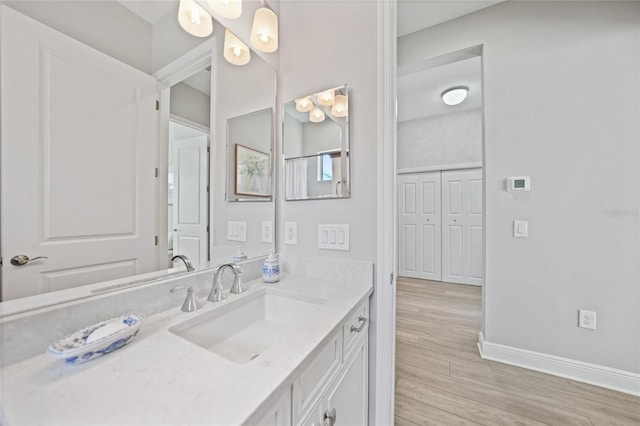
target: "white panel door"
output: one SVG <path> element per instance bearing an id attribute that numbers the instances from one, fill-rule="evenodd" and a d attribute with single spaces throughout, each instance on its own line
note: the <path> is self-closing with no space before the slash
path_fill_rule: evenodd
<path id="1" fill-rule="evenodd" d="M 440 172 L 400 175 L 398 179 L 399 185 L 399 245 L 398 249 L 399 257 L 399 275 L 414 278 L 434 280 L 441 280 L 441 193 Z"/>
<path id="2" fill-rule="evenodd" d="M 442 171 L 442 224 L 443 228 L 442 243 L 442 280 L 447 282 L 482 285 L 483 279 L 483 246 L 482 231 L 482 169 Z"/>
<path id="3" fill-rule="evenodd" d="M 204 135 L 195 137 L 173 141 L 174 182 L 173 205 L 173 255 L 187 255 L 195 266 L 207 261 L 208 235 L 208 207 L 207 203 L 208 167 L 207 154 L 208 136 Z"/>
<path id="4" fill-rule="evenodd" d="M 3 301 L 154 270 L 158 267 L 155 247 L 155 164 L 158 124 L 156 80 L 143 73 L 6 7 L 2 7 L 1 37 L 2 71 L 1 104 L 1 235 Z M 22 254 L 30 257 L 45 256 L 49 257 L 21 266 L 11 265 L 10 258 Z"/>

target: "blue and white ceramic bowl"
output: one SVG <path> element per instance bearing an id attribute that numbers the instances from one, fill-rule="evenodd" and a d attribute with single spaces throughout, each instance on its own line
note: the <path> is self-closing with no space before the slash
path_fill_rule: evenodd
<path id="1" fill-rule="evenodd" d="M 144 315 L 138 314 L 128 314 L 120 317 L 101 322 L 85 328 L 54 343 L 47 348 L 47 353 L 55 358 L 64 359 L 66 363 L 73 364 L 77 364 L 94 359 L 112 352 L 126 345 L 135 337 L 139 330 L 141 323 L 144 319 Z"/>

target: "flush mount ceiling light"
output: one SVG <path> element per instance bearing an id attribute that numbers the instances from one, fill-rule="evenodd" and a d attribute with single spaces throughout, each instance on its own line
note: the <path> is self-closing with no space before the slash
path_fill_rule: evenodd
<path id="1" fill-rule="evenodd" d="M 335 117 L 346 117 L 348 114 L 348 100 L 347 96 L 343 95 L 335 95 L 335 102 L 331 109 L 331 114 Z"/>
<path id="2" fill-rule="evenodd" d="M 441 95 L 443 101 L 446 105 L 453 106 L 457 105 L 461 103 L 466 99 L 468 92 L 468 87 L 464 86 L 458 86 L 460 87 L 455 87 L 445 90 Z"/>
<path id="3" fill-rule="evenodd" d="M 335 102 L 335 90 L 331 89 L 323 92 L 318 93 L 317 96 L 317 103 L 323 106 L 332 106 Z"/>
<path id="4" fill-rule="evenodd" d="M 207 37 L 212 33 L 213 29 L 212 17 L 200 6 L 193 0 L 180 0 L 178 15 L 178 21 L 182 28 L 190 34 L 197 37 Z"/>
<path id="5" fill-rule="evenodd" d="M 240 66 L 247 64 L 250 60 L 250 51 L 247 45 L 245 44 L 226 28 L 225 33 L 223 53 L 224 57 L 229 63 Z"/>
<path id="6" fill-rule="evenodd" d="M 262 52 L 269 53 L 275 52 L 278 48 L 278 19 L 276 14 L 271 10 L 265 7 L 262 7 L 257 9 L 255 13 L 251 32 L 250 41 L 253 47 Z"/>
<path id="7" fill-rule="evenodd" d="M 242 12 L 242 0 L 208 0 L 207 3 L 211 8 L 215 12 L 224 17 L 230 19 L 235 19 L 241 16 Z"/>
<path id="8" fill-rule="evenodd" d="M 313 108 L 313 104 L 310 99 L 311 98 L 307 96 L 307 97 L 300 98 L 295 100 L 296 108 L 297 111 L 302 112 L 308 112 L 312 110 Z"/>
<path id="9" fill-rule="evenodd" d="M 315 107 L 310 113 L 310 118 L 309 118 L 311 122 L 317 123 L 321 122 L 325 120 L 325 113 L 321 110 L 319 108 Z"/>

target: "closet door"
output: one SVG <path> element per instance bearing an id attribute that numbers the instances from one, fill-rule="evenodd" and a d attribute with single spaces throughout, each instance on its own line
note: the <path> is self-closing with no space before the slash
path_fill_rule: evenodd
<path id="1" fill-rule="evenodd" d="M 483 272 L 482 205 L 482 169 L 476 169 L 464 170 L 442 171 L 442 224 L 443 228 L 442 243 L 442 280 L 448 282 L 481 285 L 483 281 Z"/>
<path id="2" fill-rule="evenodd" d="M 399 245 L 398 249 L 399 257 L 399 276 L 441 281 L 441 191 L 440 172 L 428 173 L 400 175 L 398 179 L 399 185 L 399 210 L 398 214 L 399 222 Z"/>

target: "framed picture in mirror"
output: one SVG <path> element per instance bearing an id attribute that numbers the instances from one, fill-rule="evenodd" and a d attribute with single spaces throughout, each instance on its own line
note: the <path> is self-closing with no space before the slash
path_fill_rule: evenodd
<path id="1" fill-rule="evenodd" d="M 269 173 L 269 154 L 238 144 L 235 144 L 235 193 L 239 195 L 261 196 L 266 197 L 270 196 Z"/>

